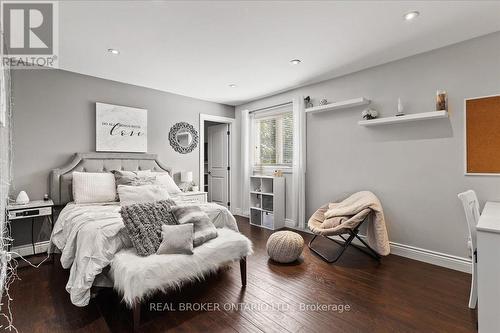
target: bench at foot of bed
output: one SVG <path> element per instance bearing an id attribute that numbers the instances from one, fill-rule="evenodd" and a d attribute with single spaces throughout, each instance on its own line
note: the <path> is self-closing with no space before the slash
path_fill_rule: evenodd
<path id="1" fill-rule="evenodd" d="M 132 315 L 134 333 L 138 331 L 140 327 L 141 313 L 141 301 L 137 301 L 133 303 L 132 308 Z M 247 276 L 246 269 L 246 257 L 242 257 L 239 261 L 240 265 L 240 270 L 242 287 L 244 288 L 246 285 Z"/>
<path id="2" fill-rule="evenodd" d="M 217 228 L 218 236 L 211 240 L 195 248 L 192 255 L 178 254 L 151 255 L 146 257 L 138 256 L 133 248 L 125 249 L 116 254 L 111 264 L 110 274 L 114 282 L 115 289 L 122 295 L 126 304 L 133 309 L 134 319 L 140 318 L 140 302 L 149 295 L 177 288 L 186 282 L 202 280 L 206 275 L 216 272 L 220 268 L 231 262 L 240 261 L 240 268 L 243 287 L 246 285 L 246 257 L 252 253 L 252 244 L 250 240 L 239 232 L 224 228 Z"/>

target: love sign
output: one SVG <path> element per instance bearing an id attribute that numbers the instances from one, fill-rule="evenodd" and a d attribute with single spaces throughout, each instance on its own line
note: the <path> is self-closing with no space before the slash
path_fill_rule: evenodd
<path id="1" fill-rule="evenodd" d="M 147 110 L 143 109 L 102 103 L 96 103 L 96 151 L 119 152 L 147 152 Z"/>

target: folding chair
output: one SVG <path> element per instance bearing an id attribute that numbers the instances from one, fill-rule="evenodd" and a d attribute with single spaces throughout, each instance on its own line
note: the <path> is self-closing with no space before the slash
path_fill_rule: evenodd
<path id="1" fill-rule="evenodd" d="M 370 209 L 366 209 L 353 216 L 339 225 L 332 228 L 322 228 L 322 224 L 324 221 L 324 214 L 329 207 L 326 205 L 317 210 L 309 220 L 308 225 L 311 230 L 315 235 L 308 244 L 309 249 L 319 256 L 325 261 L 329 263 L 333 263 L 340 259 L 347 248 L 351 245 L 358 250 L 368 255 L 378 261 L 381 259 L 380 255 L 363 240 L 358 234 L 360 226 L 369 219 L 371 211 Z M 318 236 L 323 237 L 341 246 L 332 260 L 325 255 L 312 246 Z M 351 243 L 356 237 L 366 248 L 359 247 Z M 342 242 L 331 238 L 328 236 L 338 236 L 344 241 Z M 348 234 L 347 238 L 343 237 Z"/>

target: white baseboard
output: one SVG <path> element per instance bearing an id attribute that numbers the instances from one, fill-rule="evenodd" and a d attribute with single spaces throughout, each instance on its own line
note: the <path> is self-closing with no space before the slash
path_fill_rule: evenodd
<path id="1" fill-rule="evenodd" d="M 16 258 L 20 256 L 26 256 L 33 255 L 33 248 L 31 244 L 25 244 L 27 245 L 16 246 L 11 249 L 12 257 Z M 48 249 L 49 243 L 49 241 L 42 241 L 44 242 L 39 242 L 35 243 L 35 252 L 36 254 L 41 253 L 46 253 Z"/>
<path id="2" fill-rule="evenodd" d="M 470 274 L 472 269 L 471 260 L 470 258 L 465 258 L 456 256 L 434 251 L 403 244 L 392 242 L 390 242 L 391 248 L 391 253 L 397 255 L 408 258 L 452 269 Z"/>
<path id="3" fill-rule="evenodd" d="M 403 257 L 412 259 L 455 270 L 471 274 L 471 259 L 456 256 L 404 244 L 394 242 L 390 242 L 391 254 L 397 255 Z M 294 221 L 290 219 L 285 219 L 285 227 L 293 229 L 313 234 L 310 230 L 306 229 L 297 228 Z M 245 217 L 248 217 L 248 213 L 244 214 L 239 208 L 235 208 L 233 214 Z M 363 244 L 355 239 L 353 243 L 360 246 L 364 246 Z M 360 235 L 365 241 L 367 236 Z M 341 240 L 340 237 L 333 237 L 339 240 Z"/>
<path id="4" fill-rule="evenodd" d="M 471 266 L 471 259 L 460 257 L 439 252 L 420 248 L 404 244 L 394 242 L 390 242 L 390 250 L 391 254 L 439 266 L 463 272 L 470 274 L 472 269 Z M 364 247 L 364 245 L 356 239 L 352 242 L 356 245 Z M 341 237 L 336 236 L 332 237 L 337 240 L 342 241 Z M 363 235 L 359 236 L 364 239 L 362 240 L 367 241 L 367 237 Z"/>
<path id="5" fill-rule="evenodd" d="M 249 218 L 249 212 L 245 212 L 240 208 L 235 208 L 231 210 L 232 214 L 235 215 L 244 217 Z"/>
<path id="6" fill-rule="evenodd" d="M 244 217 L 249 218 L 249 212 L 243 212 L 243 210 L 239 208 L 235 208 L 231 210 L 231 214 Z M 295 222 L 291 219 L 285 219 L 285 227 L 291 228 L 295 228 Z"/>
<path id="7" fill-rule="evenodd" d="M 285 227 L 292 228 L 296 229 L 294 228 L 296 228 L 295 221 L 291 219 L 285 219 Z"/>

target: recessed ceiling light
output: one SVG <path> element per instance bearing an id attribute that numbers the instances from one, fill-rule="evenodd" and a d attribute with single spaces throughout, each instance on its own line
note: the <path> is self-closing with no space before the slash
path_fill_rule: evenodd
<path id="1" fill-rule="evenodd" d="M 301 62 L 301 60 L 299 59 L 292 59 L 294 60 L 290 60 L 290 63 L 294 65 L 300 64 Z"/>
<path id="2" fill-rule="evenodd" d="M 110 48 L 109 47 L 108 52 L 114 55 L 116 55 L 120 54 L 120 51 L 116 49 Z"/>
<path id="3" fill-rule="evenodd" d="M 404 19 L 407 21 L 410 21 L 418 17 L 421 14 L 417 11 L 412 11 L 410 12 L 409 12 L 404 15 Z"/>
<path id="4" fill-rule="evenodd" d="M 238 86 L 235 84 L 229 84 L 228 86 L 232 88 L 236 88 Z"/>

